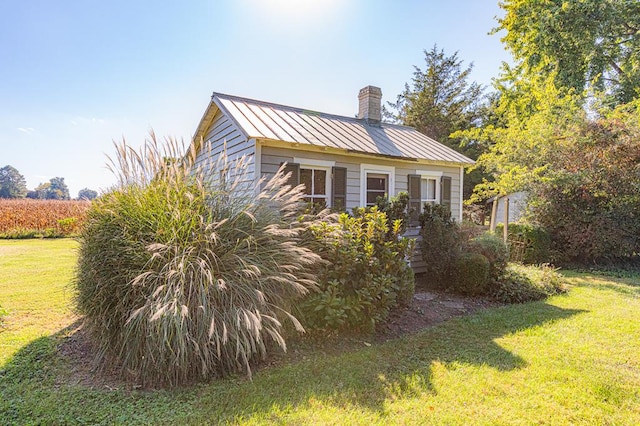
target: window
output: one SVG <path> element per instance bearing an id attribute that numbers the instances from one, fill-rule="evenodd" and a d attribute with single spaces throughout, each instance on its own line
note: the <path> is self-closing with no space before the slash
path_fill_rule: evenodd
<path id="1" fill-rule="evenodd" d="M 305 185 L 304 193 L 307 195 L 306 200 L 321 208 L 330 207 L 340 210 L 346 208 L 346 197 L 347 169 L 343 167 L 336 167 L 334 161 L 299 158 L 295 157 L 292 162 L 289 162 L 285 168 L 285 173 L 291 173 L 290 178 L 288 183 L 294 186 L 301 184 Z"/>
<path id="2" fill-rule="evenodd" d="M 373 165 L 361 164 L 361 206 L 374 206 L 377 198 L 382 196 L 388 199 L 394 192 L 394 182 L 395 168 L 388 166 Z"/>
<path id="3" fill-rule="evenodd" d="M 387 196 L 388 192 L 388 175 L 384 174 L 368 173 L 366 179 L 366 206 L 370 206 L 375 205 L 376 201 L 378 197 L 383 197 Z"/>
<path id="4" fill-rule="evenodd" d="M 410 213 L 410 225 L 418 225 L 419 214 L 423 211 L 424 204 L 441 204 L 451 209 L 451 177 L 443 176 L 442 172 L 416 170 L 416 175 L 412 174 L 408 176 L 409 207 Z"/>
<path id="5" fill-rule="evenodd" d="M 435 204 L 439 202 L 438 195 L 438 185 L 438 181 L 433 177 L 421 177 L 421 196 L 422 206 L 426 203 L 431 204 Z"/>
<path id="6" fill-rule="evenodd" d="M 326 207 L 328 198 L 327 183 L 327 169 L 301 168 L 300 169 L 300 183 L 305 185 L 304 193 L 309 196 L 304 198 L 306 201 L 319 206 Z"/>

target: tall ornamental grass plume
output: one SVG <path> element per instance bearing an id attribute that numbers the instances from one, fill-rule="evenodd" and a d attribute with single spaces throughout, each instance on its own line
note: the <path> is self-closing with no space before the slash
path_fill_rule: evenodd
<path id="1" fill-rule="evenodd" d="M 109 165 L 119 181 L 113 189 L 94 201 L 88 213 L 85 227 L 80 237 L 80 252 L 76 280 L 76 304 L 96 345 L 98 366 L 111 368 L 116 365 L 122 375 L 145 386 L 172 386 L 238 372 L 251 373 L 251 363 L 266 356 L 268 351 L 279 346 L 286 351 L 285 320 L 303 332 L 301 324 L 290 312 L 293 303 L 315 285 L 315 278 L 310 273 L 321 258 L 301 244 L 300 235 L 313 221 L 297 216 L 304 196 L 301 187 L 290 188 L 281 169 L 271 180 L 254 184 L 245 159 L 232 162 L 222 155 L 210 164 L 196 163 L 197 153 L 193 147 L 184 152 L 182 144 L 169 139 L 161 145 L 152 133 L 141 149 L 135 150 L 124 142 L 116 144 L 117 154 Z"/>

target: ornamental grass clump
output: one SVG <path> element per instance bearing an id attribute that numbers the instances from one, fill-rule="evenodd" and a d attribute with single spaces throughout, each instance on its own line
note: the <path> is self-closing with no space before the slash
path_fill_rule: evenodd
<path id="1" fill-rule="evenodd" d="M 231 162 L 223 155 L 212 164 L 196 164 L 197 153 L 193 147 L 184 155 L 179 143 L 172 141 L 161 147 L 153 135 L 138 152 L 124 143 L 117 146 L 117 155 L 110 167 L 119 180 L 117 186 L 93 202 L 80 238 L 80 252 L 76 280 L 76 304 L 97 347 L 97 360 L 101 367 L 116 365 L 123 376 L 136 380 L 144 386 L 176 385 L 237 372 L 251 373 L 251 363 L 264 357 L 271 348 L 278 346 L 286 350 L 284 320 L 290 321 L 299 331 L 303 328 L 290 311 L 293 303 L 315 285 L 314 277 L 308 273 L 321 258 L 299 243 L 300 235 L 311 222 L 297 218 L 303 195 L 300 188 L 289 188 L 282 170 L 256 190 L 243 159 Z"/>

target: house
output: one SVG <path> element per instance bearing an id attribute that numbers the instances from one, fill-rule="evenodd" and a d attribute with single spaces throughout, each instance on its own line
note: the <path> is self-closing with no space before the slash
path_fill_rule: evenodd
<path id="1" fill-rule="evenodd" d="M 218 93 L 214 93 L 194 135 L 194 141 L 199 152 L 196 164 L 205 164 L 225 150 L 230 161 L 245 156 L 249 163 L 248 168 L 254 179 L 273 175 L 283 163 L 287 163 L 287 170 L 292 172 L 291 184 L 305 183 L 310 201 L 323 202 L 330 207 L 351 209 L 358 206 L 372 205 L 378 196 L 392 197 L 402 191 L 409 191 L 412 207 L 419 207 L 426 203 L 441 203 L 449 206 L 453 217 L 460 221 L 462 217 L 462 194 L 464 167 L 473 164 L 472 160 L 410 127 L 381 122 L 381 89 L 369 85 L 359 92 L 359 109 L 357 117 L 347 117 Z M 202 150 L 202 144 L 211 144 L 211 150 Z"/>

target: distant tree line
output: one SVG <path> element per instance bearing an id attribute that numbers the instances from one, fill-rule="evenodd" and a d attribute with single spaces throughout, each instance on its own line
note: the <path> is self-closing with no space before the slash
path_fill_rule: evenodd
<path id="1" fill-rule="evenodd" d="M 33 190 L 28 190 L 24 176 L 15 168 L 9 164 L 0 169 L 0 198 L 9 199 L 23 198 L 38 199 L 46 199 L 67 200 L 71 199 L 68 187 L 64 181 L 64 177 L 55 177 L 46 182 L 40 184 Z M 79 191 L 77 199 L 92 200 L 96 198 L 98 194 L 97 191 L 85 188 Z"/>

